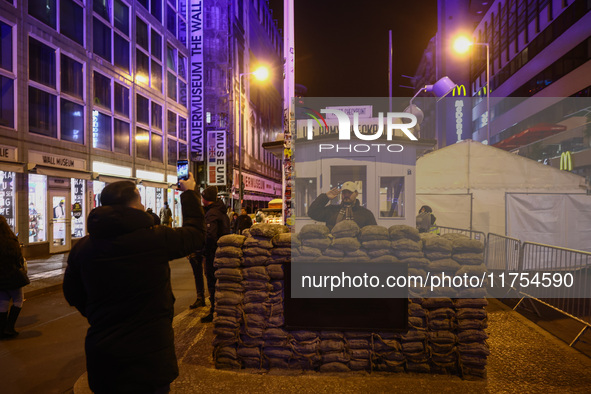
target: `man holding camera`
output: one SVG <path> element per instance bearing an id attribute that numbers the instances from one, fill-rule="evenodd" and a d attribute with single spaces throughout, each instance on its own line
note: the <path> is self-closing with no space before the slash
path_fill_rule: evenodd
<path id="1" fill-rule="evenodd" d="M 175 380 L 179 373 L 176 359 L 172 323 L 174 315 L 174 297 L 171 286 L 169 260 L 180 258 L 203 246 L 205 238 L 204 214 L 198 194 L 194 190 L 196 183 L 190 173 L 188 180 L 180 180 L 183 227 L 174 229 L 166 226 L 155 226 L 153 217 L 144 210 L 139 192 L 134 183 L 127 181 L 111 183 L 104 188 L 101 195 L 101 206 L 92 210 L 87 219 L 89 234 L 80 240 L 71 250 L 63 282 L 64 295 L 69 304 L 76 307 L 90 324 L 86 337 L 85 347 L 89 386 L 94 393 L 139 392 L 168 393 L 170 383 Z"/>

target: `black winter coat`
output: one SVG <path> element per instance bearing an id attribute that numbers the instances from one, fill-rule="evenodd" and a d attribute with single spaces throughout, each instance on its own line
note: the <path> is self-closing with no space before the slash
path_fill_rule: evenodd
<path id="1" fill-rule="evenodd" d="M 172 323 L 174 315 L 174 298 L 171 286 L 169 260 L 180 258 L 203 246 L 205 236 L 204 215 L 198 194 L 193 191 L 185 191 L 181 196 L 183 216 L 183 227 L 174 229 L 166 226 L 155 226 L 152 217 L 144 211 L 124 206 L 105 206 L 94 209 L 87 218 L 89 235 L 80 240 L 73 248 L 69 256 L 63 284 L 64 295 L 69 303 L 77 308 L 88 320 L 90 327 L 87 333 L 85 345 L 89 386 L 94 392 L 145 392 L 170 383 L 179 375 L 175 352 Z"/>
<path id="2" fill-rule="evenodd" d="M 17 239 L 2 239 L 0 242 L 0 290 L 14 290 L 30 284 L 24 265 L 24 261 L 19 243 Z"/>
<path id="3" fill-rule="evenodd" d="M 230 234 L 230 221 L 226 212 L 227 210 L 225 205 L 222 200 L 219 199 L 204 208 L 205 212 L 206 234 L 205 250 L 215 251 L 217 247 L 217 242 L 220 237 L 227 234 Z"/>
<path id="4" fill-rule="evenodd" d="M 322 192 L 314 201 L 310 206 L 308 210 L 308 216 L 314 220 L 318 221 L 325 222 L 328 228 L 332 229 L 336 223 L 337 218 L 342 206 L 340 205 L 327 205 L 330 200 L 326 194 Z M 359 200 L 356 200 L 352 208 L 353 214 L 353 219 L 360 228 L 362 228 L 368 225 L 375 225 L 377 224 L 373 213 L 360 205 Z"/>
<path id="5" fill-rule="evenodd" d="M 235 233 L 237 234 L 241 234 L 243 230 L 252 227 L 252 220 L 249 215 L 239 215 L 236 221 L 235 226 Z"/>

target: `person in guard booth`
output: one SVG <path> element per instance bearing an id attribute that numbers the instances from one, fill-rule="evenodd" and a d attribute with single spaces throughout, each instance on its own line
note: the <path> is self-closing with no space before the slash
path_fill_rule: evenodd
<path id="1" fill-rule="evenodd" d="M 366 208 L 361 206 L 357 198 L 358 194 L 357 186 L 355 182 L 347 181 L 340 187 L 333 188 L 329 192 L 320 194 L 309 207 L 308 212 L 308 216 L 314 220 L 327 223 L 326 224 L 331 230 L 337 222 L 338 223 L 343 220 L 353 220 L 361 228 L 368 225 L 376 225 L 377 223 L 374 214 Z M 327 205 L 329 201 L 339 196 L 341 193 L 341 203 L 338 205 Z"/>
<path id="2" fill-rule="evenodd" d="M 433 212 L 431 206 L 423 205 L 420 209 L 418 214 L 416 218 L 416 226 L 420 233 L 425 233 L 429 232 L 430 233 L 439 234 L 438 226 L 435 226 L 436 217 L 431 213 Z"/>

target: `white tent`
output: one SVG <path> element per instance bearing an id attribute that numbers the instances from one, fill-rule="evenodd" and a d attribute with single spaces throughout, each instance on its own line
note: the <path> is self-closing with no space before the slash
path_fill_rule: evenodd
<path id="1" fill-rule="evenodd" d="M 587 240 L 585 249 L 589 247 L 591 236 L 591 225 L 584 225 L 585 221 L 591 224 L 591 196 L 585 195 L 587 188 L 583 177 L 542 164 L 530 159 L 470 140 L 466 140 L 425 155 L 417 161 L 416 206 L 427 205 L 432 206 L 438 225 L 507 235 L 527 241 L 548 243 L 548 240 L 555 240 L 556 233 L 581 232 L 586 234 L 581 241 Z M 579 213 L 581 208 L 586 220 L 578 220 L 580 227 L 567 220 L 575 208 Z M 582 249 L 579 241 L 574 245 L 555 241 L 553 245 Z M 576 201 L 569 203 L 563 202 L 573 195 Z M 544 201 L 560 201 L 542 204 L 540 198 Z"/>

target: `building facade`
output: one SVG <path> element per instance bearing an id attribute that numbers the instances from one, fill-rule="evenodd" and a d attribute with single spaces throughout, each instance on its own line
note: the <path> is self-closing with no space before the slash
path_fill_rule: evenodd
<path id="1" fill-rule="evenodd" d="M 591 136 L 589 99 L 591 83 L 591 5 L 585 0 L 497 0 L 493 2 L 455 0 L 438 2 L 438 32 L 435 38 L 436 44 L 428 47 L 417 71 L 415 86 L 417 89 L 446 75 L 459 85 L 454 94 L 471 98 L 464 107 L 461 139 L 454 126 L 454 105 L 461 97 L 449 98 L 426 114 L 424 131 L 435 135 L 440 147 L 468 138 L 500 147 L 559 168 L 562 159 L 562 167 L 584 176 L 591 176 Z M 477 44 L 464 56 L 454 53 L 451 45 L 460 34 L 467 35 Z M 486 44 L 489 48 L 490 88 L 490 111 L 486 103 Z"/>
<path id="2" fill-rule="evenodd" d="M 25 254 L 31 256 L 67 251 L 76 240 L 85 235 L 87 213 L 100 203 L 100 191 L 109 182 L 126 179 L 137 183 L 144 205 L 158 213 L 166 200 L 174 211 L 175 225 L 180 225 L 179 193 L 170 187 L 176 183 L 176 161 L 188 157 L 188 29 L 188 0 L 99 0 L 89 1 L 67 0 L 29 1 L 12 0 L 0 2 L 0 90 L 0 210 L 25 245 Z"/>

